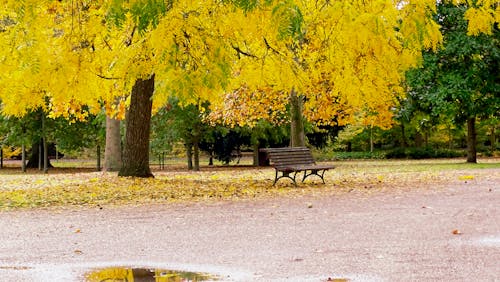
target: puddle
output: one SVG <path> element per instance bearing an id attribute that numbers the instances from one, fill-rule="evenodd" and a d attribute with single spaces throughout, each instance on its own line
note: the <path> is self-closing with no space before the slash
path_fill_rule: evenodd
<path id="1" fill-rule="evenodd" d="M 137 268 L 117 267 L 112 267 L 110 268 L 100 269 L 90 273 L 85 276 L 87 282 L 100 282 L 104 281 L 109 282 L 180 282 L 194 281 L 192 282 L 201 281 L 215 281 L 219 280 L 217 276 L 204 273 L 187 272 L 170 270 L 160 269 Z"/>

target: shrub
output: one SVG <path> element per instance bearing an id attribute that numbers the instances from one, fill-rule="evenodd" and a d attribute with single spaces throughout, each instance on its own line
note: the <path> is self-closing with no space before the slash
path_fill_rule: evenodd
<path id="1" fill-rule="evenodd" d="M 402 158 L 416 159 L 439 158 L 449 158 L 462 157 L 466 156 L 466 152 L 462 150 L 437 149 L 429 147 L 420 147 L 416 148 L 396 148 L 390 151 L 386 154 L 386 158 L 391 159 L 397 158 L 401 159 Z"/>
<path id="2" fill-rule="evenodd" d="M 360 159 L 382 159 L 386 158 L 385 152 L 381 151 L 371 152 L 340 152 L 328 150 L 322 150 L 314 152 L 315 159 L 320 161 L 331 160 L 337 160 Z"/>
<path id="3" fill-rule="evenodd" d="M 396 148 L 386 153 L 386 158 L 391 159 L 399 159 L 406 158 L 408 157 L 406 152 L 405 148 Z"/>

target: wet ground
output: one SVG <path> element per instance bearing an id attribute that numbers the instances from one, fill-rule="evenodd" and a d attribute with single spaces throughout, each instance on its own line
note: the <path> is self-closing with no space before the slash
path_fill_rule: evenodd
<path id="1" fill-rule="evenodd" d="M 0 213 L 0 281 L 85 281 L 85 276 L 89 271 L 114 266 L 125 266 L 139 268 L 154 268 L 207 273 L 220 276 L 225 281 L 325 281 L 336 279 L 347 279 L 351 281 L 500 281 L 500 170 L 494 169 L 486 180 L 478 176 L 473 180 L 453 182 L 448 185 L 416 190 L 386 191 L 370 194 L 355 194 L 308 196 L 293 198 L 267 199 L 208 203 L 106 208 L 102 209 L 17 211 Z"/>

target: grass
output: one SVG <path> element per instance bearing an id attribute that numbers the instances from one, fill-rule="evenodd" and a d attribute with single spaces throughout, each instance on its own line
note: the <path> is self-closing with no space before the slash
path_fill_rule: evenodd
<path id="1" fill-rule="evenodd" d="M 56 161 L 55 168 L 44 174 L 37 170 L 30 170 L 26 173 L 21 173 L 18 167 L 10 167 L 0 170 L 0 210 L 11 210 L 32 208 L 95 207 L 126 205 L 163 204 L 177 202 L 233 200 L 272 197 L 291 197 L 330 194 L 340 195 L 351 193 L 370 194 L 385 191 L 403 191 L 425 189 L 467 181 L 486 180 L 493 178 L 493 182 L 500 181 L 497 176 L 500 169 L 500 159 L 480 159 L 479 164 L 467 164 L 461 159 L 417 160 L 373 160 L 335 161 L 336 169 L 326 172 L 326 185 L 322 185 L 317 179 L 312 178 L 296 188 L 286 179 L 280 180 L 276 186 L 272 186 L 275 171 L 270 167 L 258 168 L 248 166 L 248 160 L 244 160 L 242 166 L 217 166 L 213 167 L 203 166 L 200 172 L 185 171 L 183 160 L 171 160 L 167 165 L 165 170 L 159 170 L 156 166 L 152 165 L 155 179 L 122 178 L 113 173 L 96 172 L 89 161 Z"/>

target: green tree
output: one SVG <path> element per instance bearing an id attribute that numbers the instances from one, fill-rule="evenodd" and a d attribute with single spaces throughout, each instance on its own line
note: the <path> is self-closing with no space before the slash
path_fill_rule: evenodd
<path id="1" fill-rule="evenodd" d="M 202 121 L 202 114 L 199 107 L 205 109 L 207 105 L 194 105 L 196 104 L 181 105 L 177 98 L 171 97 L 167 106 L 161 109 L 153 116 L 152 129 L 153 133 L 151 146 L 152 150 L 158 153 L 171 149 L 174 143 L 181 141 L 184 145 L 187 159 L 188 169 L 197 171 L 200 169 L 199 162 L 200 153 L 199 146 L 207 127 Z"/>
<path id="2" fill-rule="evenodd" d="M 490 34 L 484 33 L 479 33 L 475 35 L 469 35 L 467 21 L 464 16 L 469 8 L 466 4 L 456 6 L 447 1 L 439 2 L 435 19 L 440 24 L 444 43 L 443 47 L 435 52 L 431 51 L 424 52 L 422 66 L 407 72 L 407 81 L 410 88 L 410 95 L 421 103 L 428 105 L 428 110 L 433 116 L 443 115 L 452 119 L 457 124 L 467 124 L 467 162 L 477 163 L 476 134 L 476 119 L 481 118 L 487 119 L 493 116 L 498 116 L 500 112 L 500 76 L 498 71 L 500 67 L 500 41 L 498 25 L 494 26 Z"/>
<path id="3" fill-rule="evenodd" d="M 53 119 L 44 116 L 43 111 L 40 110 L 31 112 L 22 117 L 10 117 L 0 116 L 0 136 L 2 137 L 1 144 L 5 146 L 24 147 L 31 152 L 27 160 L 27 166 L 32 168 L 47 169 L 52 166 L 48 157 L 55 155 L 55 148 L 59 152 L 68 153 L 80 150 L 83 148 L 96 148 L 98 152 L 104 141 L 103 115 L 96 116 L 90 115 L 86 121 L 70 121 L 61 117 Z M 44 136 L 47 144 L 47 151 L 45 151 L 43 140 Z M 42 119 L 44 124 L 42 130 Z"/>

